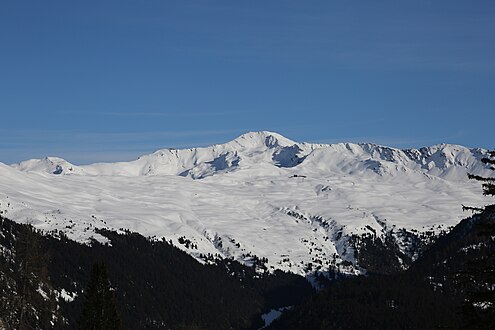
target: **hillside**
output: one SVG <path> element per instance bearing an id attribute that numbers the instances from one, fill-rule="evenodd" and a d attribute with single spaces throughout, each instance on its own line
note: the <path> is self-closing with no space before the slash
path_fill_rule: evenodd
<path id="1" fill-rule="evenodd" d="M 125 329 L 257 329 L 263 325 L 261 315 L 272 309 L 291 304 L 297 304 L 314 292 L 311 286 L 303 277 L 279 271 L 272 274 L 256 272 L 254 267 L 247 267 L 231 260 L 215 260 L 211 265 L 203 265 L 182 251 L 164 241 L 151 241 L 138 234 L 129 232 L 119 234 L 109 231 L 100 231 L 101 235 L 112 241 L 112 245 L 101 244 L 95 241 L 89 246 L 63 238 L 58 239 L 31 231 L 28 226 L 17 224 L 0 216 L 0 325 L 5 325 L 9 329 L 27 328 L 46 329 L 77 329 L 84 299 L 84 291 L 88 283 L 91 269 L 95 262 L 104 262 L 108 269 L 109 279 L 116 298 L 117 309 Z"/>
<path id="2" fill-rule="evenodd" d="M 465 299 L 476 292 L 482 292 L 476 296 L 482 302 L 493 302 L 495 250 L 495 242 L 492 237 L 495 226 L 495 211 L 492 207 L 483 213 L 464 220 L 449 233 L 430 246 L 427 250 L 407 271 L 390 275 L 361 276 L 334 282 L 330 286 L 302 304 L 284 313 L 282 317 L 274 322 L 268 329 L 303 329 L 307 330 L 318 329 L 493 329 L 495 318 L 493 305 L 474 304 L 475 308 L 465 303 Z M 485 233 L 487 226 L 492 227 L 492 236 Z"/>

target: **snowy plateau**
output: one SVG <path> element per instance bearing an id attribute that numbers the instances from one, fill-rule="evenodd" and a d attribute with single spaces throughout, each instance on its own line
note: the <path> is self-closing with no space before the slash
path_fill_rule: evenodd
<path id="1" fill-rule="evenodd" d="M 488 151 L 447 144 L 403 150 L 372 144 L 355 144 L 349 143 L 327 144 L 297 143 L 273 132 L 250 132 L 230 142 L 202 148 L 181 149 L 163 149 L 129 162 L 95 164 L 78 166 L 59 158 L 34 159 L 11 165 L 0 163 L 0 212 L 6 217 L 20 223 L 30 223 L 47 234 L 56 236 L 63 232 L 69 238 L 79 242 L 106 241 L 104 237 L 95 232 L 96 227 L 120 231 L 127 229 L 155 239 L 166 239 L 204 263 L 201 255 L 209 254 L 232 258 L 250 266 L 254 256 L 265 259 L 268 269 L 279 269 L 305 275 L 315 272 L 336 269 L 353 275 L 366 272 L 357 259 L 352 238 L 367 235 L 382 240 L 388 235 L 400 251 L 413 258 L 417 252 L 411 245 L 409 232 L 419 237 L 422 233 L 446 231 L 470 214 L 462 211 L 461 204 L 479 206 L 489 203 L 489 199 L 482 196 L 479 182 L 468 180 L 467 173 L 489 176 L 491 171 L 480 160 Z"/>

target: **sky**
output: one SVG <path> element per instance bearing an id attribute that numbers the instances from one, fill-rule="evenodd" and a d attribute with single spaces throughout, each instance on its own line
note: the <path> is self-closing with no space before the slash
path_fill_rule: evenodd
<path id="1" fill-rule="evenodd" d="M 58 156 L 76 164 L 109 161 L 131 160 L 161 148 L 202 146 L 229 141 L 248 131 L 275 131 L 293 140 L 319 143 L 369 142 L 401 148 L 419 147 L 441 143 L 453 143 L 473 147 L 494 148 L 493 124 L 495 117 L 495 1 L 434 0 L 430 1 L 270 1 L 107 0 L 89 1 L 40 1 L 6 0 L 0 3 L 0 162 L 9 164 L 32 158 Z"/>

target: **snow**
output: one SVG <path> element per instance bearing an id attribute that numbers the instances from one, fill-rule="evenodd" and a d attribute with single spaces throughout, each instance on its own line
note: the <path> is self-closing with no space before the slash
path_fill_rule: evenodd
<path id="1" fill-rule="evenodd" d="M 284 311 L 289 309 L 292 307 L 284 307 L 277 309 L 273 309 L 271 310 L 267 313 L 262 315 L 261 317 L 265 324 L 261 329 L 263 329 L 267 327 L 274 321 L 280 317 Z"/>
<path id="2" fill-rule="evenodd" d="M 59 158 L 51 157 L 39 160 L 31 160 L 9 166 L 0 163 L 0 209 L 6 217 L 19 222 L 28 222 L 47 232 L 55 233 L 62 231 L 70 238 L 80 242 L 90 242 L 91 238 L 106 241 L 94 232 L 94 228 L 127 229 L 158 239 L 163 237 L 195 256 L 208 253 L 234 258 L 242 262 L 250 254 L 268 258 L 268 266 L 306 275 L 305 267 L 315 257 L 328 262 L 335 253 L 339 260 L 354 262 L 353 251 L 348 244 L 349 235 L 369 232 L 367 226 L 380 233 L 391 228 L 416 229 L 420 231 L 443 228 L 454 225 L 468 215 L 462 212 L 461 205 L 485 205 L 490 200 L 483 196 L 478 183 L 467 179 L 466 172 L 490 176 L 490 170 L 479 161 L 487 151 L 446 144 L 424 148 L 403 150 L 369 144 L 320 144 L 298 143 L 272 132 L 250 132 L 232 141 L 204 148 L 177 149 L 163 149 L 130 162 L 106 163 L 78 166 Z M 180 236 L 188 237 L 199 249 L 188 249 L 177 242 Z"/>
<path id="3" fill-rule="evenodd" d="M 72 292 L 74 293 L 69 292 L 62 288 L 60 292 L 57 292 L 59 297 L 65 301 L 67 302 L 71 302 L 76 298 L 77 294 L 78 293 Z"/>
<path id="4" fill-rule="evenodd" d="M 37 290 L 36 291 L 42 296 L 44 300 L 48 300 L 49 298 L 48 294 L 45 292 L 41 286 L 38 286 Z"/>

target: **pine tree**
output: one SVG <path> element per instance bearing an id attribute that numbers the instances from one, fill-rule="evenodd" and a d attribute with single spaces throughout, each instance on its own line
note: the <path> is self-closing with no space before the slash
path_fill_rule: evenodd
<path id="1" fill-rule="evenodd" d="M 495 177 L 484 177 L 472 174 L 468 174 L 468 178 L 482 182 L 483 195 L 488 196 L 495 196 Z M 495 171 L 495 150 L 487 152 L 489 156 L 481 159 L 483 163 L 491 165 L 490 168 L 491 170 Z M 495 209 L 495 204 L 494 204 L 483 207 L 477 207 L 463 206 L 463 210 L 469 210 L 475 212 L 480 212 L 484 211 L 488 209 Z"/>
<path id="2" fill-rule="evenodd" d="M 46 261 L 44 256 L 40 255 L 41 250 L 39 240 L 35 233 L 34 228 L 29 224 L 20 231 L 16 244 L 16 249 L 19 279 L 19 298 L 18 303 L 20 308 L 19 319 L 19 323 L 18 327 L 21 329 L 29 328 L 35 321 L 36 317 L 29 312 L 34 309 L 31 304 L 39 282 L 40 282 L 39 276 L 46 277 Z"/>
<path id="3" fill-rule="evenodd" d="M 41 329 L 62 327 L 63 319 L 57 306 L 57 293 L 54 289 L 48 274 L 49 254 L 44 244 L 44 240 L 32 225 L 20 225 L 12 226 L 11 222 L 0 216 L 0 245 L 2 249 L 0 256 L 0 329 Z"/>
<path id="4" fill-rule="evenodd" d="M 495 194 L 495 178 L 490 178 L 475 176 L 471 176 L 471 178 L 481 181 L 484 181 L 483 185 L 484 195 L 489 195 L 494 196 Z M 482 159 L 482 162 L 486 164 L 490 164 L 491 166 L 490 168 L 495 171 L 495 150 L 489 152 L 490 157 L 486 157 Z"/>
<path id="5" fill-rule="evenodd" d="M 56 310 L 56 300 L 53 288 L 49 281 L 48 270 L 49 256 L 42 246 L 41 237 L 32 225 L 28 224 L 20 228 L 16 242 L 16 260 L 18 280 L 18 295 L 17 303 L 19 311 L 18 323 L 15 328 L 22 329 L 42 328 L 50 324 L 54 318 L 58 318 Z"/>
<path id="6" fill-rule="evenodd" d="M 483 207 L 467 207 L 463 206 L 463 208 L 476 212 L 478 217 L 484 221 L 478 222 L 474 229 L 477 231 L 484 248 L 487 253 L 480 253 L 481 257 L 469 262 L 466 270 L 458 276 L 471 287 L 467 293 L 466 298 L 462 307 L 462 312 L 466 320 L 465 328 L 472 329 L 495 329 L 495 220 L 495 204 Z M 468 174 L 469 178 L 482 182 L 483 195 L 495 196 L 495 178 L 491 177 L 484 177 Z M 495 171 L 495 151 L 490 151 L 488 157 L 482 159 L 483 163 L 492 165 L 490 168 Z"/>
<path id="7" fill-rule="evenodd" d="M 121 322 L 116 307 L 115 299 L 108 280 L 107 271 L 104 263 L 99 262 L 94 265 L 91 274 L 89 282 L 84 294 L 85 298 L 83 309 L 80 321 L 80 329 L 89 330 L 112 330 L 121 329 Z"/>

